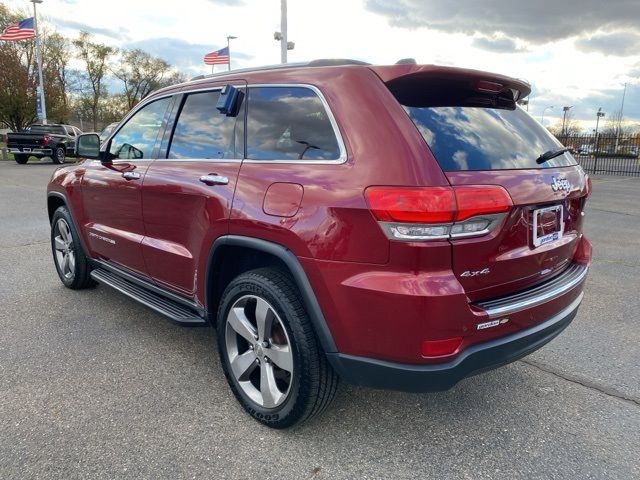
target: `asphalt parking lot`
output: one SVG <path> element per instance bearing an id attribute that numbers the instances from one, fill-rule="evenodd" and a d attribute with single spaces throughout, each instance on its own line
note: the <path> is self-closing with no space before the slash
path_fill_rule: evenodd
<path id="1" fill-rule="evenodd" d="M 179 327 L 105 286 L 79 292 L 64 289 L 56 275 L 50 252 L 44 188 L 55 166 L 43 162 L 24 165 L 0 161 L 0 407 L 0 478 L 151 478 L 408 479 L 422 478 L 447 479 L 640 479 L 640 178 L 596 177 L 587 213 L 587 232 L 594 246 L 594 260 L 581 310 L 572 325 L 557 339 L 533 355 L 501 369 L 465 380 L 448 393 L 410 394 L 369 390 L 343 385 L 328 413 L 290 431 L 273 431 L 259 425 L 243 412 L 226 385 L 214 346 L 214 332 L 208 329 Z"/>

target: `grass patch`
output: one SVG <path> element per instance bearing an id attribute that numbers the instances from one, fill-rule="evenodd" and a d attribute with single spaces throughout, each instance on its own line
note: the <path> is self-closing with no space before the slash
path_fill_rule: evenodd
<path id="1" fill-rule="evenodd" d="M 8 160 L 13 161 L 14 161 L 14 158 L 12 153 L 7 152 L 8 158 Z M 0 150 L 6 148 L 6 144 L 1 142 L 0 143 Z M 0 161 L 4 160 L 5 156 L 0 153 Z"/>

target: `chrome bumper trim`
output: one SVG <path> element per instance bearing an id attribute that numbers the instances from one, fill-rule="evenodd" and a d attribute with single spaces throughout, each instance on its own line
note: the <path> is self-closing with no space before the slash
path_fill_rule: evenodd
<path id="1" fill-rule="evenodd" d="M 486 311 L 490 318 L 502 317 L 513 313 L 545 303 L 561 296 L 569 291 L 583 281 L 587 274 L 588 270 L 587 266 L 576 264 L 570 264 L 562 273 L 542 284 L 516 294 L 491 300 L 479 302 L 474 305 Z"/>

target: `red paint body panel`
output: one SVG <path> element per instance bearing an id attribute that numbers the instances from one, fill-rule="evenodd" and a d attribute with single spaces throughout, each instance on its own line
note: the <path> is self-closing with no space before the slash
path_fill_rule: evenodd
<path id="1" fill-rule="evenodd" d="M 106 166 L 94 160 L 93 162 L 87 162 L 82 184 L 83 203 L 85 215 L 83 225 L 86 232 L 89 248 L 100 258 L 109 260 L 142 276 L 148 276 L 140 245 L 145 233 L 145 229 L 142 214 L 142 202 L 141 189 L 144 175 L 151 161 L 121 162 Z M 141 178 L 137 180 L 127 180 L 121 175 L 125 172 L 135 172 L 140 174 Z"/>
<path id="2" fill-rule="evenodd" d="M 215 239 L 228 233 L 228 223 L 240 162 L 236 161 L 212 161 L 200 160 L 184 161 L 158 160 L 149 167 L 142 190 L 143 210 L 146 234 L 142 244 L 142 250 L 149 274 L 155 282 L 197 301 L 200 305 L 204 305 L 204 281 L 209 250 Z M 227 177 L 230 182 L 226 185 L 207 185 L 199 180 L 201 176 L 211 174 Z"/>

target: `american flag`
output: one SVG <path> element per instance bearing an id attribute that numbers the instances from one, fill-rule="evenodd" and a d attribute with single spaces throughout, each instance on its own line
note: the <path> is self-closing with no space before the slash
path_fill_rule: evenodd
<path id="1" fill-rule="evenodd" d="M 204 56 L 204 63 L 208 65 L 225 64 L 229 64 L 229 50 L 227 46 L 222 49 L 209 53 Z"/>
<path id="2" fill-rule="evenodd" d="M 0 40 L 10 41 L 14 41 L 30 39 L 35 37 L 34 22 L 34 18 L 28 18 L 20 21 L 16 21 L 4 30 L 0 36 Z"/>

